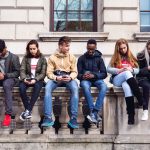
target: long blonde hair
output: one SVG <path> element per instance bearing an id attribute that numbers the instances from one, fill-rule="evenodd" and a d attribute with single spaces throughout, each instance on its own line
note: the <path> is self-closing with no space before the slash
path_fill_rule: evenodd
<path id="1" fill-rule="evenodd" d="M 126 56 L 127 60 L 131 65 L 133 67 L 137 68 L 138 66 L 137 59 L 134 57 L 129 48 L 128 42 L 124 39 L 120 38 L 122 39 L 117 40 L 115 46 L 115 50 L 110 62 L 110 65 L 113 67 L 121 66 L 121 54 L 119 52 L 119 48 L 121 44 L 126 44 L 127 48 L 127 52 Z"/>

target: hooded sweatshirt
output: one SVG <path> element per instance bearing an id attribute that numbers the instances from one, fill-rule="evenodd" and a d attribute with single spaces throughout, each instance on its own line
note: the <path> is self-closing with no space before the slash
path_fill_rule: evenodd
<path id="1" fill-rule="evenodd" d="M 61 51 L 57 50 L 56 53 L 55 53 L 49 57 L 48 62 L 47 73 L 47 77 L 52 80 L 56 80 L 56 75 L 54 75 L 54 72 L 57 70 L 64 71 L 70 73 L 70 75 L 71 79 L 75 79 L 77 76 L 77 67 L 76 63 L 77 63 L 75 56 L 69 53 L 65 54 L 59 52 Z"/>
<path id="2" fill-rule="evenodd" d="M 92 73 L 93 75 L 94 73 L 95 78 L 94 76 L 94 80 L 103 79 L 105 79 L 107 76 L 106 68 L 104 62 L 102 58 L 102 53 L 97 50 L 95 50 L 94 54 L 92 56 L 87 53 L 89 52 L 83 53 L 85 54 L 79 57 L 77 65 L 78 69 L 78 78 L 79 80 L 83 80 L 82 78 L 85 72 L 87 72 L 87 71 Z"/>

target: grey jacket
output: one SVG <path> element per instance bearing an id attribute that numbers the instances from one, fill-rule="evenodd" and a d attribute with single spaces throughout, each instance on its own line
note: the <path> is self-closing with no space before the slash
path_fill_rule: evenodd
<path id="1" fill-rule="evenodd" d="M 9 54 L 7 58 L 6 57 L 5 66 L 5 79 L 10 78 L 18 78 L 19 76 L 20 70 L 20 66 L 19 57 L 16 55 L 10 52 L 9 53 Z"/>
<path id="2" fill-rule="evenodd" d="M 42 54 L 41 58 L 40 56 L 37 64 L 35 75 L 35 79 L 38 81 L 40 80 L 44 80 L 44 79 L 46 75 L 47 62 L 44 56 Z M 22 81 L 26 78 L 30 78 L 31 76 L 31 58 L 27 58 L 25 55 L 21 63 L 20 74 L 20 78 Z"/>

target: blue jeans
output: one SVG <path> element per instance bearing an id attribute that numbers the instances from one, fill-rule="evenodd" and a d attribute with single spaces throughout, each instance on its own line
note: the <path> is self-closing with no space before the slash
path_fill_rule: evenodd
<path id="1" fill-rule="evenodd" d="M 20 95 L 24 105 L 25 109 L 26 111 L 26 109 L 30 111 L 32 111 L 34 105 L 38 98 L 40 91 L 44 84 L 44 82 L 42 81 L 38 81 L 33 85 L 29 85 L 23 82 L 21 82 L 19 86 L 20 88 Z M 26 91 L 29 87 L 33 87 L 32 95 L 31 97 L 31 101 L 27 95 Z"/>
<path id="2" fill-rule="evenodd" d="M 131 89 L 128 83 L 127 84 L 127 80 L 131 78 L 132 77 L 133 77 L 132 73 L 129 71 L 125 71 L 123 72 L 122 72 L 117 75 L 113 78 L 113 85 L 114 85 L 118 87 L 122 87 L 125 94 L 125 97 L 129 97 L 133 96 Z"/>
<path id="3" fill-rule="evenodd" d="M 57 88 L 59 86 L 65 86 L 70 90 L 71 94 L 70 102 L 71 108 L 71 119 L 72 117 L 77 118 L 78 108 L 79 94 L 77 82 L 74 80 L 69 81 L 71 82 L 63 83 L 59 83 L 53 80 L 49 80 L 46 85 L 45 90 L 44 105 L 44 116 L 50 118 L 52 117 L 52 94 L 53 90 Z"/>
<path id="4" fill-rule="evenodd" d="M 92 109 L 99 110 L 100 110 L 101 106 L 102 107 L 104 99 L 105 96 L 107 91 L 107 87 L 106 83 L 102 80 L 98 80 L 94 82 L 89 81 L 85 80 L 82 80 L 80 84 L 80 85 L 83 89 L 83 91 L 84 95 L 89 107 L 90 111 L 94 110 Z M 96 86 L 98 88 L 99 92 L 95 105 L 94 106 L 93 99 L 93 98 L 91 94 L 91 86 Z"/>

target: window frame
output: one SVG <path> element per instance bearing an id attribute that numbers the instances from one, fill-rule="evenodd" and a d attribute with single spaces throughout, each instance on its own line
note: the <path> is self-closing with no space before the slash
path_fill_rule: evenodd
<path id="1" fill-rule="evenodd" d="M 140 32 L 150 32 L 150 24 L 149 24 L 149 31 L 143 31 L 146 30 L 146 27 L 145 28 L 141 25 L 141 13 L 146 13 L 147 12 L 150 13 L 150 10 L 141 10 L 141 8 L 139 7 L 139 10 L 140 10 Z M 140 3 L 141 3 L 141 0 L 140 0 Z M 149 16 L 150 17 L 150 15 Z M 142 29 L 142 28 L 144 28 Z M 140 5 L 139 6 L 140 6 Z"/>
<path id="2" fill-rule="evenodd" d="M 67 30 L 63 31 L 54 31 L 54 0 L 50 0 L 50 13 L 49 11 L 50 15 L 50 24 L 49 28 L 50 32 L 85 32 L 87 31 L 81 31 L 83 30 L 79 31 L 71 31 Z M 93 0 L 93 30 L 87 32 L 89 32 L 97 32 L 97 0 Z M 80 25 L 81 28 L 81 21 L 79 17 Z M 81 10 L 78 11 L 81 13 Z M 66 13 L 67 15 L 67 10 Z M 67 1 L 69 0 L 65 0 Z M 67 23 L 67 20 L 66 21 Z"/>

